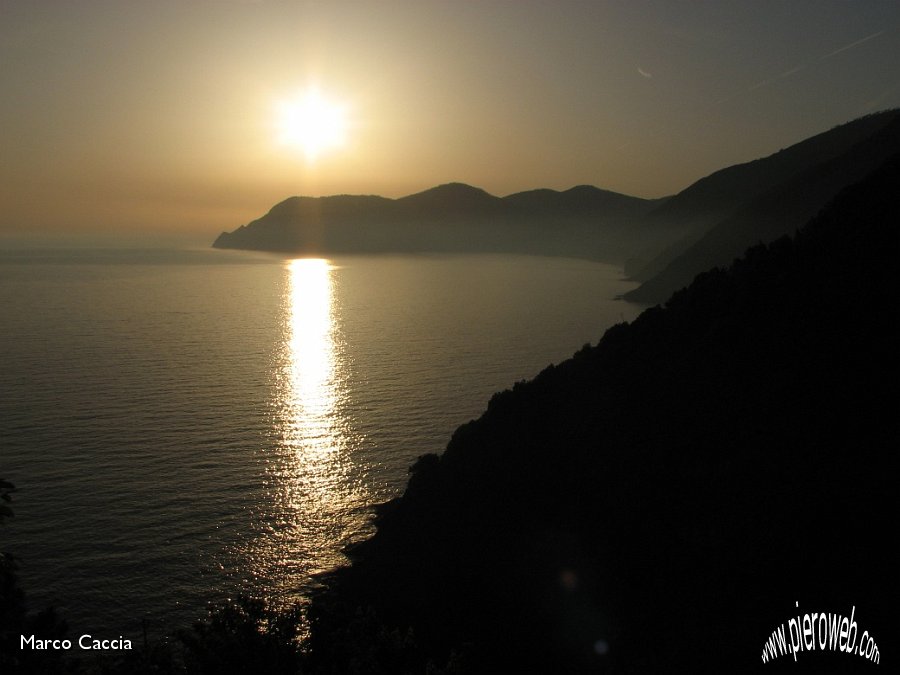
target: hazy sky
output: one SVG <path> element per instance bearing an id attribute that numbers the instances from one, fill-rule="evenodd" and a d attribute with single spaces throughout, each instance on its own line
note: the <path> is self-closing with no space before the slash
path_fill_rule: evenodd
<path id="1" fill-rule="evenodd" d="M 760 157 L 867 112 L 900 106 L 900 1 L 586 2 L 375 0 L 316 2 L 281 0 L 0 0 L 0 236 L 40 235 L 88 238 L 91 233 L 175 235 L 202 242 L 255 218 L 286 196 L 355 193 L 401 196 L 449 181 L 464 181 L 499 195 L 540 187 L 562 189 L 585 183 L 647 198 L 666 195 L 723 166 Z M 278 108 L 312 85 L 346 113 L 345 143 L 312 160 L 279 139 Z"/>

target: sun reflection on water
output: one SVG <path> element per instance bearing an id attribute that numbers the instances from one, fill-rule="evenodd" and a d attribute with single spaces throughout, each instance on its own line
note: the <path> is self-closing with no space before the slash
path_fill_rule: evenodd
<path id="1" fill-rule="evenodd" d="M 270 480 L 270 513 L 261 514 L 265 523 L 252 553 L 253 574 L 282 599 L 301 598 L 313 582 L 312 576 L 347 562 L 340 549 L 367 529 L 367 519 L 364 508 L 368 502 L 360 468 L 352 456 L 361 443 L 344 413 L 348 367 L 342 351 L 334 286 L 334 267 L 323 259 L 296 259 L 286 264 L 283 306 L 283 332 L 276 370 L 273 430 L 276 456 L 266 458 Z"/>
<path id="2" fill-rule="evenodd" d="M 289 263 L 289 301 L 287 321 L 288 337 L 280 395 L 284 406 L 289 413 L 283 424 L 284 444 L 296 452 L 297 461 L 307 463 L 322 463 L 340 447 L 341 437 L 335 414 L 338 395 L 338 384 L 336 374 L 336 340 L 333 327 L 330 268 L 327 261 L 318 259 L 298 259 Z"/>

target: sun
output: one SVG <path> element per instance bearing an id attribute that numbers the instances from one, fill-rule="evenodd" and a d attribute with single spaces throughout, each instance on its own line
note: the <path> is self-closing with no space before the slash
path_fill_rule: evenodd
<path id="1" fill-rule="evenodd" d="M 279 139 L 282 144 L 301 149 L 309 161 L 315 161 L 323 152 L 342 146 L 346 140 L 347 124 L 345 107 L 328 100 L 316 87 L 311 87 L 295 98 L 278 104 L 278 121 Z"/>

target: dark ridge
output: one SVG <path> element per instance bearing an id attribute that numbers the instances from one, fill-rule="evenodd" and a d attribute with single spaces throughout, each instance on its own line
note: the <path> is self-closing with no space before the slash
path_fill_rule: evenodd
<path id="1" fill-rule="evenodd" d="M 686 220 L 711 225 L 803 171 L 841 155 L 858 143 L 875 134 L 898 117 L 900 110 L 889 110 L 865 116 L 804 140 L 766 157 L 722 169 L 696 182 L 673 197 L 653 212 L 652 217 L 669 220 Z"/>
<path id="2" fill-rule="evenodd" d="M 728 264 L 748 246 L 792 233 L 822 208 L 844 187 L 859 180 L 900 149 L 900 115 L 896 110 L 858 120 L 781 152 L 795 161 L 777 161 L 778 155 L 762 160 L 771 170 L 771 175 L 763 184 L 772 185 L 774 178 L 796 168 L 802 159 L 826 156 L 825 160 L 805 167 L 763 191 L 704 233 L 681 245 L 676 244 L 637 274 L 645 284 L 625 295 L 628 300 L 650 304 L 661 302 L 674 291 L 687 285 L 695 275 L 713 266 Z M 834 153 L 848 140 L 857 138 L 874 126 L 876 130 L 842 152 Z"/>
<path id="3" fill-rule="evenodd" d="M 312 606 L 312 666 L 331 672 L 579 673 L 586 672 L 748 672 L 760 669 L 763 644 L 781 623 L 805 612 L 830 611 L 850 616 L 875 639 L 886 663 L 898 650 L 898 555 L 892 541 L 898 510 L 897 261 L 900 250 L 900 155 L 895 155 L 880 169 L 846 190 L 795 236 L 752 247 L 729 268 L 705 272 L 666 303 L 606 332 L 599 344 L 492 398 L 481 418 L 457 428 L 443 456 L 425 455 L 414 465 L 405 495 L 379 509 L 376 536 L 353 550 L 353 566 L 338 572 Z M 821 650 L 777 659 L 793 672 L 872 672 L 876 666 L 857 655 Z"/>
<path id="4" fill-rule="evenodd" d="M 564 191 L 558 191 L 547 189 L 540 189 L 511 194 L 503 198 L 505 202 L 516 207 L 526 214 L 537 216 L 556 215 L 562 217 L 583 215 L 598 211 L 605 211 L 630 215 L 646 213 L 658 205 L 660 200 L 646 200 L 600 189 L 590 185 L 579 185 Z"/>
<path id="5" fill-rule="evenodd" d="M 398 199 L 397 202 L 429 206 L 436 204 L 452 203 L 473 204 L 483 204 L 496 203 L 499 198 L 489 194 L 483 189 L 459 182 L 454 182 L 441 185 Z"/>
<path id="6" fill-rule="evenodd" d="M 859 143 L 877 134 L 900 116 L 900 110 L 888 110 L 863 117 L 809 138 L 764 158 L 722 169 L 696 182 L 664 203 L 648 216 L 646 227 L 666 227 L 682 235 L 682 240 L 660 252 L 646 252 L 626 270 L 630 278 L 645 282 L 658 274 L 673 260 L 692 246 L 708 230 L 776 190 L 782 188 L 803 173 L 843 155 Z M 759 239 L 744 241 L 730 257 L 720 260 L 715 264 L 728 264 L 732 258 Z M 806 221 L 801 220 L 778 234 L 790 233 Z M 669 288 L 665 296 L 688 282 L 690 277 L 680 285 Z M 819 206 L 823 206 L 838 190 L 834 190 Z M 703 266 L 694 270 L 695 275 L 707 268 Z"/>

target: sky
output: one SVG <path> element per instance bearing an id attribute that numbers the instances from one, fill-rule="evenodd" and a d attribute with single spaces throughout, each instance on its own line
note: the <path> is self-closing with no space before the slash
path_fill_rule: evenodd
<path id="1" fill-rule="evenodd" d="M 216 235 L 260 216 L 289 195 L 370 194 L 398 197 L 451 181 L 470 183 L 499 196 L 541 187 L 565 189 L 582 183 L 646 198 L 673 194 L 721 167 L 758 158 L 861 115 L 900 106 L 900 1 L 687 1 L 359 0 L 355 2 L 267 0 L 0 0 L 0 244 L 23 240 L 86 242 L 105 237 L 122 240 L 210 242 Z M 314 156 L 286 139 L 283 111 L 312 89 L 344 118 L 339 142 Z"/>

